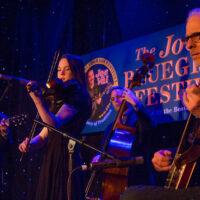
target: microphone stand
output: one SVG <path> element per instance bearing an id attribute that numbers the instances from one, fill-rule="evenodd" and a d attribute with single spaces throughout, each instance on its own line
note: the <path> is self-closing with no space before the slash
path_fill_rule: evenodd
<path id="1" fill-rule="evenodd" d="M 73 164 L 73 160 L 72 158 L 74 151 L 74 147 L 75 149 L 76 142 L 71 139 L 69 139 L 68 146 L 69 157 L 68 162 L 68 170 L 69 176 L 72 172 Z M 68 181 L 68 186 L 67 190 L 68 194 L 68 200 L 71 200 L 71 177 Z"/>
<path id="2" fill-rule="evenodd" d="M 113 160 L 120 161 L 120 159 L 119 159 L 113 155 L 110 154 L 106 152 L 100 150 L 80 140 L 76 138 L 65 132 L 60 131 L 57 129 L 47 124 L 36 119 L 34 119 L 34 123 L 35 122 L 43 126 L 48 128 L 48 129 L 52 130 L 57 133 L 61 134 L 63 137 L 73 140 L 73 141 L 79 143 L 77 144 L 82 145 L 90 149 L 92 149 L 92 150 L 101 154 L 108 158 L 112 159 Z"/>
<path id="3" fill-rule="evenodd" d="M 57 133 L 62 135 L 64 137 L 69 139 L 68 146 L 69 157 L 68 164 L 68 168 L 69 176 L 72 172 L 72 168 L 73 164 L 72 156 L 74 152 L 74 148 L 77 142 L 79 145 L 83 145 L 88 148 L 103 155 L 108 158 L 113 160 L 120 161 L 120 160 L 113 155 L 109 154 L 94 147 L 76 138 L 65 132 L 60 131 L 53 127 L 47 124 L 36 119 L 34 119 L 34 122 L 48 128 L 48 129 L 52 130 Z M 71 200 L 71 178 L 68 183 L 68 200 Z"/>

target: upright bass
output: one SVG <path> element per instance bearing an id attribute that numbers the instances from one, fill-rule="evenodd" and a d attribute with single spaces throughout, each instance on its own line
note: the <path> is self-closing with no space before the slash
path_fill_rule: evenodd
<path id="1" fill-rule="evenodd" d="M 134 127 L 128 126 L 122 123 L 122 117 L 123 113 L 127 107 L 127 101 L 123 100 L 118 113 L 116 117 L 115 121 L 109 134 L 104 143 L 103 150 L 114 155 L 118 158 L 123 157 L 131 157 L 131 152 L 132 146 L 135 136 L 135 131 L 136 131 Z M 128 166 L 123 168 L 113 168 L 104 170 L 104 178 L 102 184 L 102 193 L 101 195 L 103 200 L 118 200 L 122 192 L 127 188 L 128 184 Z M 142 81 L 148 73 L 153 67 L 155 62 L 154 56 L 148 53 L 142 55 L 141 59 L 145 65 L 138 69 L 134 75 L 133 79 L 129 83 L 128 88 L 132 90 L 134 86 L 140 86 Z M 94 171 L 88 183 L 86 190 L 86 197 L 87 199 L 87 194 L 94 178 L 96 172 Z"/>

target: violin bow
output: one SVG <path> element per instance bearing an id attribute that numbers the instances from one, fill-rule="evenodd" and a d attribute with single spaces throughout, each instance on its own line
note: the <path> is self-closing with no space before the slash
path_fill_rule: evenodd
<path id="1" fill-rule="evenodd" d="M 59 50 L 55 51 L 55 52 L 52 64 L 50 70 L 49 75 L 47 81 L 48 83 L 52 78 L 53 74 L 57 63 L 60 55 L 60 50 Z M 35 120 L 38 120 L 39 118 L 39 114 L 38 111 L 35 117 L 35 119 L 31 129 L 28 137 L 29 141 L 28 139 L 29 143 L 28 146 L 30 145 L 30 141 L 31 141 L 34 135 L 37 125 L 37 122 L 36 124 Z M 20 162 L 22 161 L 24 154 L 24 152 L 22 152 L 22 154 L 20 158 Z"/>

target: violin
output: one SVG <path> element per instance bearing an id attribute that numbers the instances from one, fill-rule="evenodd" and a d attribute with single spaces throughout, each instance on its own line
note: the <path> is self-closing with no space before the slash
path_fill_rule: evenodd
<path id="1" fill-rule="evenodd" d="M 68 95 L 79 87 L 79 82 L 73 79 L 66 81 L 68 82 L 64 82 L 60 79 L 56 78 L 49 81 L 46 83 L 38 84 L 34 84 L 28 89 L 28 93 L 29 92 L 42 89 L 41 90 L 42 94 L 42 97 L 45 102 L 49 102 L 52 104 L 59 100 L 61 100 L 67 95 Z M 5 75 L 6 74 L 0 74 L 0 79 L 8 81 L 12 81 L 13 80 L 19 82 L 19 84 L 23 85 L 27 85 L 29 81 L 29 80 L 17 77 Z"/>
<path id="2" fill-rule="evenodd" d="M 46 101 L 54 99 L 54 101 L 61 100 L 67 95 L 69 95 L 79 87 L 79 85 L 78 81 L 72 79 L 67 81 L 68 82 L 64 82 L 60 79 L 56 78 L 57 79 L 54 79 L 45 84 L 42 84 L 40 87 L 42 91 L 42 96 L 45 102 Z"/>

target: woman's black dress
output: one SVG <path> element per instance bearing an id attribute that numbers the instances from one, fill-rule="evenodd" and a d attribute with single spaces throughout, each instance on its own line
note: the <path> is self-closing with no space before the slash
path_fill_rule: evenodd
<path id="1" fill-rule="evenodd" d="M 36 196 L 36 200 L 67 200 L 67 189 L 68 167 L 68 150 L 67 146 L 69 141 L 61 135 L 50 131 L 49 133 L 47 147 L 45 152 L 42 166 L 40 174 L 39 182 Z M 74 90 L 69 92 L 65 92 L 64 98 L 61 101 L 60 99 L 55 102 L 53 108 L 53 113 L 56 113 L 63 104 L 67 104 L 73 106 L 77 110 L 77 114 L 68 122 L 62 126 L 59 130 L 66 132 L 75 137 L 79 139 L 81 131 L 84 127 L 86 122 L 90 116 L 91 112 L 91 100 L 86 90 L 80 86 Z M 80 171 L 74 173 L 72 177 L 72 191 L 71 196 L 72 200 L 84 200 L 83 194 L 84 190 L 83 185 L 82 176 Z M 73 156 L 73 168 L 81 165 L 79 146 L 80 145 L 76 144 L 75 149 Z"/>

